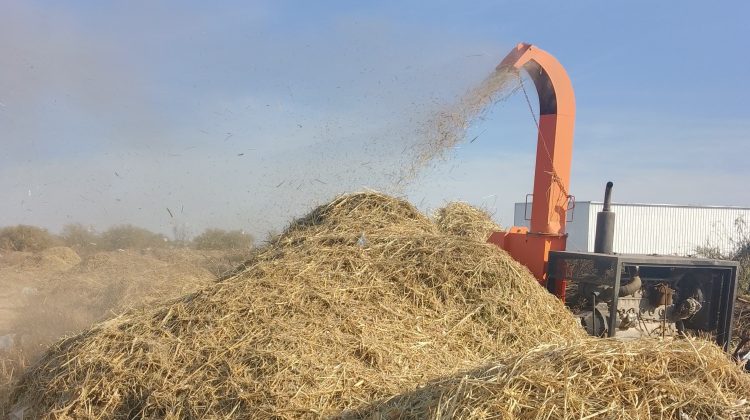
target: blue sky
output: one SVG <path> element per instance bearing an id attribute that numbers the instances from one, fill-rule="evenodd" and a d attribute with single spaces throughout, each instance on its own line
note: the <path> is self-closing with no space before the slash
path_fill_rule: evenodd
<path id="1" fill-rule="evenodd" d="M 0 226 L 26 222 L 57 230 L 66 223 L 81 222 L 103 229 L 113 224 L 132 223 L 165 232 L 182 225 L 196 233 L 208 226 L 245 229 L 258 235 L 278 229 L 295 216 L 341 192 L 373 188 L 407 196 L 427 212 L 450 200 L 464 200 L 490 209 L 502 225 L 512 223 L 512 204 L 531 190 L 536 137 L 533 122 L 521 94 L 499 103 L 471 128 L 469 136 L 481 135 L 425 169 L 404 191 L 394 188 L 391 176 L 404 164 L 403 147 L 420 141 L 419 134 L 433 112 L 482 80 L 517 42 L 531 42 L 555 55 L 568 70 L 576 92 L 577 116 L 571 191 L 581 200 L 599 199 L 605 182 L 613 179 L 617 201 L 750 206 L 750 191 L 747 187 L 750 117 L 745 101 L 750 96 L 748 43 L 750 31 L 743 21 L 750 11 L 746 2 L 679 2 L 395 2 L 93 2 L 52 2 L 7 0 L 0 4 L 0 189 Z"/>

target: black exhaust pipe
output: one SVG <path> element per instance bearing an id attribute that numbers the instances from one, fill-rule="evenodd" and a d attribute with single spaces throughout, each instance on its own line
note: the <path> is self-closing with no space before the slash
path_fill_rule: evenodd
<path id="1" fill-rule="evenodd" d="M 615 224 L 615 214 L 611 209 L 611 193 L 613 184 L 610 180 L 606 185 L 603 207 L 602 211 L 597 213 L 597 219 L 595 237 L 594 252 L 598 253 L 609 254 L 613 253 L 614 232 Z"/>

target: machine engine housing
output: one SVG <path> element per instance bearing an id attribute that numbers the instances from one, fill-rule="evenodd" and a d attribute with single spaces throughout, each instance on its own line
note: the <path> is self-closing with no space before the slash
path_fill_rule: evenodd
<path id="1" fill-rule="evenodd" d="M 708 337 L 726 350 L 731 339 L 732 309 L 736 293 L 738 264 L 731 261 L 683 257 L 550 251 L 547 288 L 562 299 L 571 311 L 580 318 L 582 327 L 591 335 L 632 339 L 642 337 L 671 337 L 687 335 Z"/>

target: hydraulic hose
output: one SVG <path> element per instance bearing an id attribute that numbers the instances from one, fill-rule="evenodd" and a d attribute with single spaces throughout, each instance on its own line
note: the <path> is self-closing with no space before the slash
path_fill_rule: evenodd
<path id="1" fill-rule="evenodd" d="M 618 296 L 621 297 L 633 294 L 641 288 L 642 282 L 640 276 L 637 275 L 632 277 L 630 282 L 628 284 L 620 286 Z"/>
<path id="2" fill-rule="evenodd" d="M 618 292 L 618 297 L 628 296 L 633 294 L 637 291 L 642 287 L 642 282 L 640 276 L 636 275 L 631 277 L 631 281 L 628 283 L 619 287 Z M 613 288 L 600 285 L 596 286 L 594 285 L 590 285 L 593 286 L 593 291 L 598 291 L 600 294 L 598 301 L 609 302 L 613 299 Z"/>

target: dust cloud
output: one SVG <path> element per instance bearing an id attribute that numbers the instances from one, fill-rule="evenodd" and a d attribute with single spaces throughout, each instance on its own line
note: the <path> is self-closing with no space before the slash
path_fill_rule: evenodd
<path id="1" fill-rule="evenodd" d="M 209 49 L 201 59 L 154 67 L 159 54 L 149 46 L 148 28 L 141 34 L 96 36 L 71 14 L 12 1 L 0 19 L 0 44 L 9 52 L 0 57 L 5 76 L 0 79 L 0 123 L 4 128 L 0 157 L 0 227 L 24 223 L 59 231 L 65 224 L 80 223 L 100 231 L 117 224 L 132 224 L 172 236 L 192 237 L 209 227 L 247 230 L 257 238 L 281 230 L 286 222 L 340 193 L 370 188 L 401 196 L 416 183 L 425 169 L 438 163 L 466 138 L 467 131 L 492 105 L 513 93 L 514 74 L 495 71 L 482 79 L 495 60 L 490 53 L 479 60 L 465 55 L 466 45 L 437 44 L 429 55 L 417 44 L 393 53 L 394 38 L 375 43 L 369 32 L 356 34 L 352 46 L 317 39 L 321 46 L 310 53 L 297 45 L 282 45 L 273 51 L 266 50 L 271 43 L 259 33 L 244 40 L 263 61 L 248 63 Z M 70 248 L 54 248 L 37 254 L 0 250 L 0 281 L 5 291 L 0 300 L 0 406 L 10 383 L 54 341 L 124 311 L 194 291 L 217 280 L 216 267 L 239 263 L 238 257 L 179 249 L 110 251 L 80 256 Z M 312 70 L 303 71 L 286 62 L 292 56 L 306 60 Z M 358 55 L 340 58 L 341 50 L 369 51 L 366 61 Z M 204 69 L 208 62 L 224 63 L 231 71 L 219 68 Z M 447 48 L 458 61 L 442 62 Z"/>
<path id="2" fill-rule="evenodd" d="M 209 227 L 246 230 L 258 238 L 279 230 L 294 217 L 340 193 L 370 188 L 400 195 L 424 168 L 463 138 L 465 130 L 490 96 L 464 94 L 496 64 L 498 46 L 431 36 L 404 39 L 403 29 L 371 23 L 354 22 L 305 34 L 305 42 L 247 25 L 247 19 L 218 9 L 213 16 L 171 15 L 169 8 L 155 8 L 146 17 L 141 10 L 91 11 L 91 16 L 12 0 L 0 16 L 0 32 L 8 53 L 0 57 L 4 75 L 0 80 L 0 123 L 5 129 L 0 141 L 0 226 L 27 224 L 59 231 L 65 224 L 80 223 L 102 231 L 113 225 L 129 223 L 169 235 L 176 229 L 194 235 Z M 491 77 L 480 90 L 501 97 L 490 85 Z M 229 28 L 244 34 L 243 38 L 225 38 Z M 263 11 L 250 19 L 258 26 L 263 20 Z"/>

